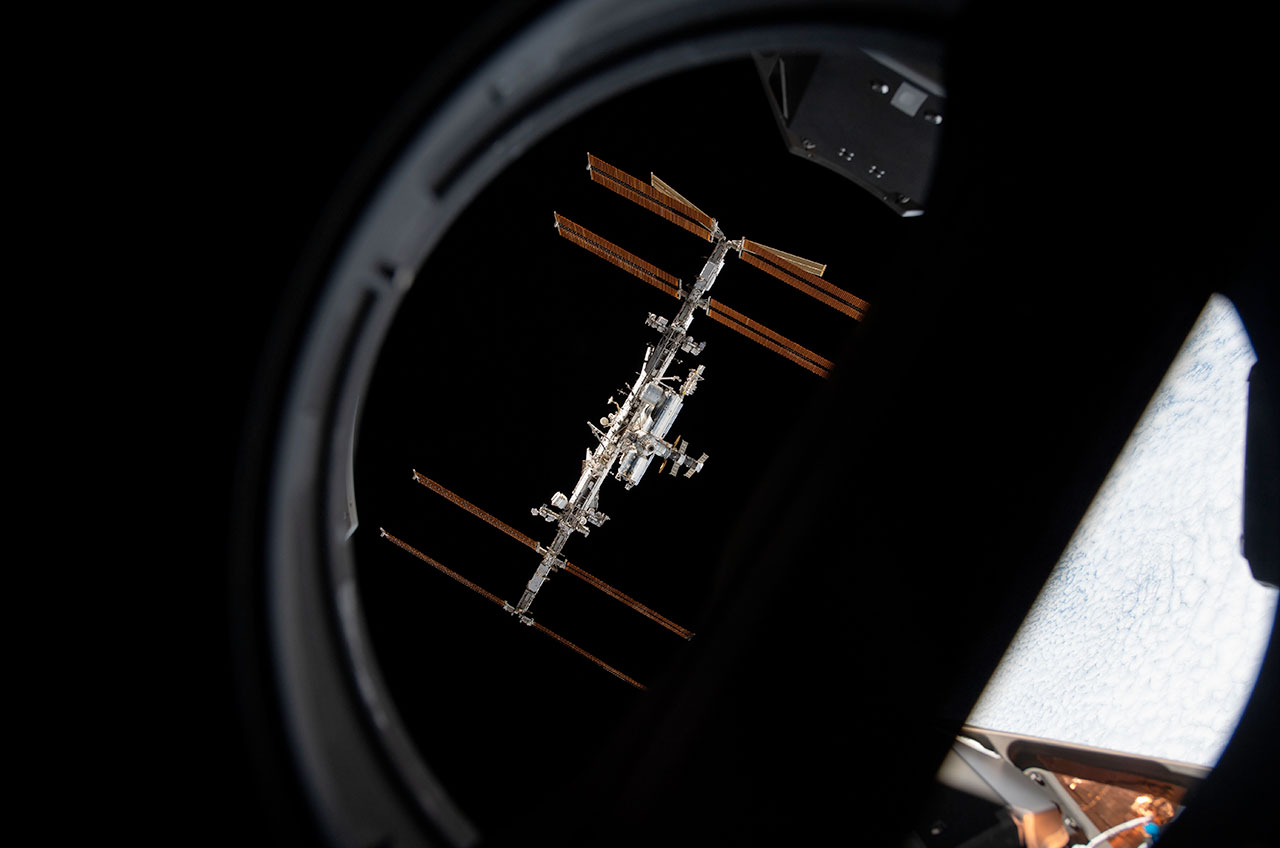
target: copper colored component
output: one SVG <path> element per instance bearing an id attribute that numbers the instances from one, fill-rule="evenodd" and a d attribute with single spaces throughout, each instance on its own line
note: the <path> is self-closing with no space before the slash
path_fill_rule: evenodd
<path id="1" fill-rule="evenodd" d="M 570 562 L 566 562 L 562 567 L 565 572 L 571 574 L 598 589 L 687 640 L 694 636 L 693 632 L 675 623 Z M 534 539 L 520 532 L 415 470 L 413 474 L 413 479 L 460 507 L 482 519 L 492 526 L 536 551 L 539 545 Z M 438 564 L 384 532 L 384 536 L 412 553 L 441 568 Z M 463 582 L 467 582 L 452 572 L 446 572 Z M 480 591 L 478 587 L 468 584 Z"/>
<path id="2" fill-rule="evenodd" d="M 592 170 L 591 179 L 595 182 L 634 202 L 665 219 L 708 241 L 712 241 L 712 231 L 704 228 L 699 224 L 679 215 L 660 204 L 650 200 L 631 190 L 626 186 L 604 175 L 598 171 Z"/>
<path id="3" fill-rule="evenodd" d="M 500 606 L 509 609 L 510 605 L 505 601 L 455 572 L 381 528 L 380 536 L 489 600 Z M 645 686 L 566 639 L 533 620 L 522 617 L 522 621 L 551 637 L 620 679 L 641 690 L 647 690 Z"/>
<path id="4" fill-rule="evenodd" d="M 384 538 L 467 587 L 500 606 L 508 606 L 507 602 L 472 582 L 394 536 L 380 528 L 380 535 Z"/>
<path id="5" fill-rule="evenodd" d="M 857 320 L 862 320 L 863 313 L 850 305 L 815 289 L 796 277 L 753 255 L 743 253 L 741 258 L 746 262 L 781 280 L 801 292 Z"/>
<path id="6" fill-rule="evenodd" d="M 660 476 L 667 466 L 670 456 L 669 454 L 666 458 L 665 456 L 661 465 L 658 472 Z M 672 444 L 673 448 L 677 447 L 681 439 L 681 435 L 678 435 Z"/>
<path id="7" fill-rule="evenodd" d="M 654 621 L 665 628 L 687 640 L 691 639 L 694 633 L 670 620 L 585 571 L 572 563 L 566 561 L 562 568 L 564 572 L 575 576 Z"/>
<path id="8" fill-rule="evenodd" d="M 609 250 L 646 273 L 673 286 L 678 286 L 680 280 L 674 276 L 628 252 L 599 235 L 554 212 L 557 227 L 566 229 L 572 234 L 603 247 Z"/>
<path id="9" fill-rule="evenodd" d="M 788 261 L 785 254 L 770 248 L 764 248 L 764 252 L 754 251 L 750 248 L 761 248 L 762 246 L 744 239 L 744 250 L 749 253 L 753 252 L 785 271 L 812 285 L 824 290 L 860 310 L 864 311 L 870 306 L 867 302 L 808 271 L 798 264 Z"/>
<path id="10" fill-rule="evenodd" d="M 753 330 L 777 342 L 790 348 L 801 355 L 828 369 L 834 366 L 832 362 L 805 348 L 746 316 L 719 302 L 709 301 L 709 308 L 725 315 L 739 322 Z"/>
<path id="11" fill-rule="evenodd" d="M 741 256 L 743 260 L 819 301 L 857 320 L 861 320 L 865 311 L 869 306 L 867 302 L 798 267 L 772 257 L 762 258 L 744 251 Z"/>
<path id="12" fill-rule="evenodd" d="M 671 274 L 625 250 L 601 236 L 589 230 L 564 216 L 554 213 L 557 228 L 567 237 L 571 235 L 588 242 L 613 254 L 651 277 L 669 284 L 674 287 L 679 285 L 679 279 Z"/>
<path id="13" fill-rule="evenodd" d="M 414 470 L 413 479 L 458 506 L 478 517 L 497 529 L 535 550 L 539 547 L 537 541 L 513 528 L 457 495 L 436 482 Z"/>
<path id="14" fill-rule="evenodd" d="M 672 190 L 668 193 L 646 184 L 631 175 L 588 153 L 588 163 L 594 179 L 597 173 L 614 183 L 630 188 L 633 192 L 670 209 L 703 226 L 709 231 L 715 230 L 715 222 L 710 216 L 688 203 L 685 199 Z"/>
<path id="15" fill-rule="evenodd" d="M 1186 790 L 1178 785 L 1137 775 L 1065 761 L 1055 757 L 1041 756 L 1044 767 L 1052 771 L 1068 793 L 1098 830 L 1102 831 L 1140 816 L 1150 815 L 1156 824 L 1163 826 L 1173 817 Z M 1113 836 L 1108 843 L 1115 848 L 1137 848 L 1146 837 L 1140 827 Z"/>
<path id="16" fill-rule="evenodd" d="M 650 172 L 650 185 L 659 191 L 688 206 L 701 214 L 706 215 L 698 207 L 662 180 L 655 174 Z M 708 215 L 706 220 L 711 221 Z"/>
<path id="17" fill-rule="evenodd" d="M 709 302 L 707 314 L 714 320 L 824 378 L 828 378 L 833 363 L 828 360 L 747 317 L 713 300 Z"/>
<path id="18" fill-rule="evenodd" d="M 743 251 L 763 256 L 776 257 L 800 267 L 806 271 L 819 277 L 825 273 L 826 265 L 749 240 L 750 239 L 742 239 Z"/>
<path id="19" fill-rule="evenodd" d="M 527 623 L 532 627 L 542 632 L 586 658 L 590 660 L 603 669 L 640 690 L 647 690 L 647 687 L 571 642 L 532 619 L 528 619 Z"/>
<path id="20" fill-rule="evenodd" d="M 674 276 L 639 258 L 600 236 L 578 225 L 557 213 L 555 217 L 558 231 L 565 238 L 666 293 L 674 297 L 679 297 L 679 280 Z"/>

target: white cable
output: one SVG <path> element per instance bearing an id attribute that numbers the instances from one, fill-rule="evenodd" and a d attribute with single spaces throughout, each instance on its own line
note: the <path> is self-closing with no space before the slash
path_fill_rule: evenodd
<path id="1" fill-rule="evenodd" d="M 1100 833 L 1083 846 L 1078 844 L 1072 848 L 1094 848 L 1114 836 L 1124 831 L 1146 823 L 1152 820 L 1151 816 L 1147 815 L 1120 824 L 1112 827 L 1107 830 Z"/>

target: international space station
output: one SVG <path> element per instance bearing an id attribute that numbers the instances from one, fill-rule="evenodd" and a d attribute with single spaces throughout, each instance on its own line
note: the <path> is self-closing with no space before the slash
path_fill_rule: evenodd
<path id="1" fill-rule="evenodd" d="M 586 536 L 610 519 L 600 508 L 600 491 L 611 475 L 628 490 L 639 484 L 654 461 L 660 460 L 658 472 L 689 477 L 702 470 L 709 457 L 704 452 L 694 459 L 686 442 L 665 440 L 675 420 L 703 378 L 704 366 L 691 367 L 684 375 L 669 373 L 681 353 L 697 357 L 706 346 L 688 334 L 693 320 L 699 312 L 820 377 L 827 378 L 834 363 L 708 296 L 730 254 L 855 320 L 862 320 L 869 304 L 822 278 L 827 266 L 746 239 L 728 240 L 718 223 L 653 174 L 647 184 L 588 153 L 587 171 L 593 181 L 714 245 L 701 271 L 688 288 L 681 280 L 555 212 L 555 227 L 562 237 L 680 301 L 679 308 L 671 319 L 650 313 L 645 323 L 661 336 L 646 349 L 641 370 L 620 401 L 609 397 L 610 411 L 590 428 L 598 444 L 587 450 L 577 482 L 568 496 L 559 491 L 531 513 L 555 525 L 554 537 L 545 546 L 415 470 L 412 479 L 537 552 L 542 558 L 514 606 L 380 528 L 381 536 L 498 605 L 526 625 L 543 632 L 633 686 L 644 690 L 645 686 L 534 620 L 529 611 L 539 592 L 556 571 L 575 576 L 687 640 L 692 633 L 571 563 L 562 552 L 575 532 Z"/>

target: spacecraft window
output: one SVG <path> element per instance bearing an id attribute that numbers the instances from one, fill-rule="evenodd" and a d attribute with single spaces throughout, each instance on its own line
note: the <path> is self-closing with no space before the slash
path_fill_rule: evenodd
<path id="1" fill-rule="evenodd" d="M 1214 294 L 1193 327 L 969 717 L 970 725 L 1209 766 L 1221 755 L 1248 700 L 1263 659 L 1276 612 L 1278 591 L 1256 582 L 1241 552 L 1244 451 L 1249 371 L 1256 358 L 1235 308 L 1227 298 Z"/>

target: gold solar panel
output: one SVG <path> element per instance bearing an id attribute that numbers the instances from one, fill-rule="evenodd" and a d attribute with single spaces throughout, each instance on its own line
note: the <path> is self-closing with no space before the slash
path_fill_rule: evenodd
<path id="1" fill-rule="evenodd" d="M 478 517 L 497 529 L 529 547 L 535 550 L 539 547 L 537 541 L 501 521 L 482 509 L 472 504 L 436 482 L 414 470 L 413 479 L 458 506 Z"/>
<path id="2" fill-rule="evenodd" d="M 868 305 L 865 301 L 795 266 L 785 268 L 744 251 L 741 256 L 744 261 L 786 283 L 801 292 L 857 320 L 861 320 Z M 811 281 L 822 284 L 819 288 L 835 291 L 837 297 L 817 289 Z"/>
<path id="3" fill-rule="evenodd" d="M 664 181 L 651 172 L 650 175 L 650 183 L 652 187 L 664 194 L 682 203 L 701 214 L 705 216 L 707 221 L 711 221 L 710 217 L 705 215 L 702 211 L 672 187 Z"/>
<path id="4" fill-rule="evenodd" d="M 679 279 L 632 254 L 600 236 L 555 213 L 556 228 L 563 237 L 616 266 L 672 296 L 679 297 Z"/>
<path id="5" fill-rule="evenodd" d="M 819 277 L 825 273 L 826 265 L 805 258 L 754 242 L 746 238 L 742 239 L 744 252 L 776 257 L 802 268 L 806 271 Z"/>
<path id="6" fill-rule="evenodd" d="M 509 603 L 452 570 L 379 527 L 381 537 L 387 540 L 490 601 L 506 609 L 510 607 Z M 641 690 L 648 689 L 644 685 L 541 624 L 530 618 L 521 620 L 536 630 L 544 633 L 600 667 L 616 677 Z"/>
<path id="7" fill-rule="evenodd" d="M 646 184 L 631 175 L 588 153 L 588 162 L 592 172 L 599 172 L 614 180 L 627 186 L 637 193 L 646 196 L 651 200 L 669 207 L 710 230 L 714 230 L 716 222 L 708 215 L 695 207 L 673 190 L 668 193 Z"/>
<path id="8" fill-rule="evenodd" d="M 675 623 L 567 560 L 561 569 L 654 621 L 665 628 L 687 640 L 693 637 L 693 632 Z M 413 479 L 457 506 L 476 516 L 497 529 L 536 551 L 539 546 L 535 540 L 524 534 L 431 479 L 414 470 Z"/>
<path id="9" fill-rule="evenodd" d="M 709 301 L 707 314 L 714 320 L 816 374 L 827 379 L 834 363 L 741 314 L 713 300 Z"/>
<path id="10" fill-rule="evenodd" d="M 647 687 L 639 682 L 568 640 L 547 628 L 533 619 L 529 619 L 528 624 L 533 628 L 549 636 L 594 663 L 607 672 L 641 690 L 647 690 Z"/>
<path id="11" fill-rule="evenodd" d="M 716 228 L 715 221 L 674 193 L 669 194 L 648 185 L 602 161 L 588 154 L 590 178 L 595 182 L 700 237 L 710 241 Z"/>
<path id="12" fill-rule="evenodd" d="M 593 181 L 653 212 L 663 218 L 708 241 L 712 241 L 712 232 L 695 223 L 648 199 L 594 170 L 590 176 Z"/>
<path id="13" fill-rule="evenodd" d="M 687 640 L 691 639 L 694 633 L 670 620 L 595 577 L 567 560 L 562 569 L 567 573 L 573 575 L 654 621 L 665 628 Z"/>
<path id="14" fill-rule="evenodd" d="M 617 246 L 601 236 L 554 212 L 557 227 L 563 227 L 573 234 L 604 247 L 627 262 L 651 276 L 664 281 L 674 286 L 678 286 L 679 280 L 673 275 L 664 271 Z"/>
<path id="15" fill-rule="evenodd" d="M 501 606 L 508 606 L 507 602 L 458 574 L 427 555 L 387 532 L 380 527 L 380 536 L 450 577 L 489 600 Z"/>

